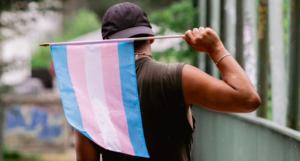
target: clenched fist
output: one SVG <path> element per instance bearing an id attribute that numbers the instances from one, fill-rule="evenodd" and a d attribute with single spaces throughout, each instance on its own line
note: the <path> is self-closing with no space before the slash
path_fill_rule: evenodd
<path id="1" fill-rule="evenodd" d="M 193 31 L 189 30 L 185 33 L 185 37 L 182 38 L 196 51 L 199 52 L 204 52 L 210 55 L 211 56 L 217 52 L 223 49 L 224 46 L 219 37 L 211 28 L 205 28 L 201 27 L 198 29 L 199 28 L 194 28 Z"/>

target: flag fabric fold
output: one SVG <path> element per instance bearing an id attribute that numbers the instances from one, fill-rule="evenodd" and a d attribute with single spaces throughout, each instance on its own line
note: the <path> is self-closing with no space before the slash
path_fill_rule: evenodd
<path id="1" fill-rule="evenodd" d="M 149 158 L 144 136 L 137 86 L 133 42 L 104 43 L 90 44 L 64 45 L 55 45 L 51 46 L 52 57 L 60 92 L 66 117 L 71 126 L 72 126 L 97 144 L 105 149 L 134 156 Z"/>

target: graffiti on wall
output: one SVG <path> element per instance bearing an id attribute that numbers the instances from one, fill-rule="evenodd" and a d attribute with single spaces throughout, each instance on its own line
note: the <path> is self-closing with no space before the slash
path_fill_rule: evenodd
<path id="1" fill-rule="evenodd" d="M 23 105 L 15 105 L 15 106 L 7 108 L 5 112 L 4 140 L 6 138 L 12 140 L 12 139 L 22 141 L 17 138 L 30 138 L 37 141 L 51 143 L 55 144 L 56 143 L 63 138 L 63 133 L 64 117 L 63 113 L 59 113 L 54 111 L 50 108 L 34 105 L 29 106 Z"/>

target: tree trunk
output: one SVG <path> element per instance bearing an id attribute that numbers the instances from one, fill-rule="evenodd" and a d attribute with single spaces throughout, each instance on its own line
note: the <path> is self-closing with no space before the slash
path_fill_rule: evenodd
<path id="1" fill-rule="evenodd" d="M 290 128 L 297 130 L 299 130 L 298 122 L 299 112 L 299 91 L 300 87 L 299 70 L 300 65 L 299 61 L 300 43 L 300 14 L 299 12 L 300 8 L 300 4 L 299 0 L 290 0 L 290 21 L 289 19 L 290 24 L 289 43 L 290 43 L 289 72 L 289 93 L 288 118 L 287 123 Z"/>
<path id="2" fill-rule="evenodd" d="M 220 0 L 211 0 L 211 7 L 210 5 L 211 9 L 210 11 L 211 13 L 211 27 L 219 36 L 220 34 L 220 14 L 221 4 Z M 218 79 L 220 78 L 220 73 L 214 62 L 211 60 L 210 59 L 211 63 L 211 70 L 212 76 Z"/>
<path id="3" fill-rule="evenodd" d="M 212 3 L 211 0 L 206 0 L 206 27 L 211 27 L 211 9 L 212 11 L 211 7 Z M 214 62 L 212 62 L 210 57 L 207 53 L 205 56 L 205 72 L 210 75 L 212 75 L 212 65 L 210 65 Z"/>
<path id="4" fill-rule="evenodd" d="M 206 0 L 198 0 L 198 23 L 200 27 L 206 27 L 207 10 L 206 9 L 207 5 L 206 7 Z M 202 70 L 203 71 L 205 71 L 206 62 L 205 59 L 206 53 L 199 52 L 198 55 L 198 68 Z"/>
<path id="5" fill-rule="evenodd" d="M 192 0 L 193 9 L 195 10 L 195 11 L 192 22 L 193 23 L 191 27 L 191 30 L 193 30 L 193 28 L 198 28 L 198 0 Z M 192 50 L 193 54 L 192 63 L 193 66 L 197 67 L 198 65 L 198 53 L 196 51 Z"/>
<path id="6" fill-rule="evenodd" d="M 244 52 L 243 45 L 244 47 L 243 38 L 243 30 L 244 26 L 243 19 L 244 15 L 243 12 L 244 4 L 243 6 L 244 1 L 242 0 L 237 0 L 236 3 L 236 59 L 239 64 L 243 69 L 244 67 L 244 63 L 243 50 Z"/>
<path id="7" fill-rule="evenodd" d="M 226 44 L 227 44 L 226 40 L 227 42 L 226 36 L 227 38 L 227 31 L 226 33 L 227 25 L 226 27 L 227 19 L 225 5 L 227 0 L 220 0 L 220 38 L 223 43 L 227 49 Z"/>
<path id="8" fill-rule="evenodd" d="M 259 15 L 258 28 L 259 48 L 259 57 L 258 62 L 259 60 L 259 65 L 258 70 L 259 68 L 258 77 L 258 93 L 260 96 L 262 102 L 260 107 L 257 111 L 257 116 L 264 118 L 267 118 L 267 111 L 268 93 L 269 87 L 268 89 L 269 70 L 268 72 L 269 66 L 269 42 L 268 37 L 269 39 L 268 30 L 268 0 L 260 0 L 259 3 Z"/>
<path id="9" fill-rule="evenodd" d="M 3 161 L 3 129 L 4 113 L 4 109 L 2 105 L 2 101 L 0 97 L 0 161 Z"/>
<path id="10" fill-rule="evenodd" d="M 2 88 L 0 84 L 0 161 L 3 161 L 4 157 L 3 159 L 3 145 L 4 147 L 3 140 L 3 134 L 4 132 L 3 130 L 4 126 L 3 128 L 4 122 L 4 108 L 2 102 L 2 90 L 1 90 Z M 2 42 L 3 40 L 1 30 L 1 21 L 0 24 L 0 79 L 1 79 L 3 68 L 2 70 L 3 65 L 2 54 L 3 56 L 2 51 Z M 0 10 L 0 19 L 1 17 L 1 8 Z"/>
<path id="11" fill-rule="evenodd" d="M 2 105 L 2 100 L 1 85 L 0 86 L 0 161 L 3 161 L 3 132 L 4 116 L 4 107 Z M 2 75 L 2 51 L 1 44 L 2 46 L 1 41 L 2 43 L 1 36 L 1 32 L 0 33 L 0 79 Z M 0 32 L 1 30 L 1 28 L 0 26 Z M 1 18 L 1 13 L 0 16 Z"/>

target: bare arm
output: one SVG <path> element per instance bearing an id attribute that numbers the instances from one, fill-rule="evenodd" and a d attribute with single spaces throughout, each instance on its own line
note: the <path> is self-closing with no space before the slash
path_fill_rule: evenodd
<path id="1" fill-rule="evenodd" d="M 236 112 L 238 113 L 251 112 L 257 109 L 260 105 L 261 101 L 251 82 L 244 71 L 232 56 L 226 56 L 219 62 L 217 66 L 224 80 L 225 81 L 219 80 L 208 75 L 195 67 L 186 64 L 183 69 L 182 81 L 183 87 L 183 92 L 186 104 L 195 104 L 214 111 L 225 112 Z M 215 32 L 209 28 L 201 28 L 191 31 L 187 31 L 183 39 L 195 50 L 199 52 L 205 52 L 210 55 L 210 56 L 215 63 L 225 54 L 229 54 Z"/>

